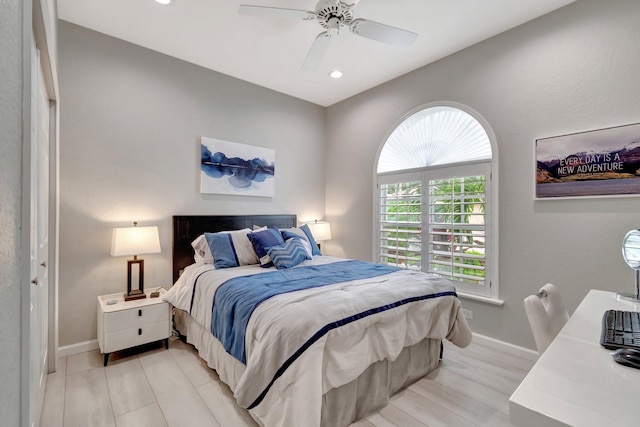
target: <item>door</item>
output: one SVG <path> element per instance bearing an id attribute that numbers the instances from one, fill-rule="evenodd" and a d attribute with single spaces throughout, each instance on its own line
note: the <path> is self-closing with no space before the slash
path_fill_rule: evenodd
<path id="1" fill-rule="evenodd" d="M 29 316 L 29 426 L 36 427 L 40 425 L 40 417 L 46 384 L 48 348 L 48 293 L 49 279 L 48 270 L 49 235 L 48 231 L 49 219 L 49 99 L 38 51 L 33 40 L 31 64 L 32 73 L 31 88 L 30 205 L 30 274 L 31 278 Z"/>

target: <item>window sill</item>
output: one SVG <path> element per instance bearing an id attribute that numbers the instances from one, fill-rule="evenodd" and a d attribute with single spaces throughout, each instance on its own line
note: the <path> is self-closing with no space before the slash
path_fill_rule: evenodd
<path id="1" fill-rule="evenodd" d="M 504 300 L 477 295 L 461 292 L 457 292 L 457 295 L 461 298 L 472 300 L 489 304 L 494 305 L 500 306 L 504 305 Z"/>

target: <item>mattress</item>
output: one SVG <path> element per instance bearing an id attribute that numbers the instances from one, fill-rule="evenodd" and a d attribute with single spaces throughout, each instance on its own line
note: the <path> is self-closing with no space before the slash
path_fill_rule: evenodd
<path id="1" fill-rule="evenodd" d="M 470 343 L 471 333 L 452 285 L 436 276 L 404 270 L 399 270 L 361 279 L 347 280 L 273 296 L 255 307 L 245 327 L 246 361 L 229 350 L 224 337 L 212 335 L 212 318 L 216 319 L 214 297 L 234 279 L 260 276 L 270 270 L 252 266 L 215 270 L 211 265 L 195 264 L 188 268 L 164 298 L 178 308 L 178 327 L 208 364 L 233 391 L 239 405 L 248 408 L 251 415 L 262 426 L 295 426 L 305 419 L 305 426 L 334 426 L 347 425 L 384 405 L 391 395 L 437 367 L 440 341 L 446 338 L 462 348 Z M 337 258 L 318 256 L 300 266 L 318 269 L 333 267 L 345 261 Z"/>

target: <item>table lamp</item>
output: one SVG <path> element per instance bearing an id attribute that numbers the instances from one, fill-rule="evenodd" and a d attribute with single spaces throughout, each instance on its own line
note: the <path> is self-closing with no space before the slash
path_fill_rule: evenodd
<path id="1" fill-rule="evenodd" d="M 319 221 L 315 220 L 315 221 L 307 223 L 315 241 L 318 243 L 318 247 L 320 248 L 320 243 L 327 240 L 331 240 L 332 236 L 331 235 L 330 223 L 323 221 Z"/>
<path id="2" fill-rule="evenodd" d="M 138 227 L 135 221 L 133 227 L 124 227 L 114 228 L 112 241 L 111 252 L 111 256 L 128 256 L 133 255 L 133 260 L 127 260 L 127 292 L 124 297 L 125 301 L 147 298 L 144 289 L 144 259 L 138 259 L 138 255 L 152 253 L 157 253 L 161 252 L 158 229 L 157 226 Z M 138 289 L 132 289 L 132 265 L 137 264 L 139 268 L 138 285 Z"/>

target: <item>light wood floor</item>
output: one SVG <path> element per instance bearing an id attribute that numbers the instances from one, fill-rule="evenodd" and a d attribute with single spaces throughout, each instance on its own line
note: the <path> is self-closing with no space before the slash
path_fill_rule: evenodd
<path id="1" fill-rule="evenodd" d="M 102 366 L 102 356 L 96 351 L 70 356 L 60 360 L 58 372 L 48 375 L 41 427 L 64 426 L 173 427 L 186 426 L 229 427 L 256 426 L 247 412 L 236 405 L 230 391 L 197 355 L 194 347 L 172 338 L 169 350 L 159 347 L 135 354 L 115 353 L 106 368 Z M 464 350 L 445 342 L 444 358 L 439 369 L 393 397 L 388 405 L 375 414 L 354 423 L 352 427 L 391 426 L 414 427 L 461 426 L 509 426 L 508 413 L 508 398 L 532 366 L 533 362 L 474 343 Z"/>

